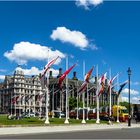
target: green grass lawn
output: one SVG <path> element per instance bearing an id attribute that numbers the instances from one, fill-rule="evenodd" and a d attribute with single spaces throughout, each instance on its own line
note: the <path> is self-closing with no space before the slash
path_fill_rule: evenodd
<path id="1" fill-rule="evenodd" d="M 28 118 L 24 118 L 19 120 L 11 120 L 7 119 L 7 116 L 5 115 L 0 115 L 0 126 L 5 125 L 24 125 L 22 126 L 31 125 L 37 125 L 41 126 L 45 125 L 45 120 L 39 120 L 39 118 L 35 117 Z M 51 125 L 59 125 L 64 124 L 65 118 L 60 118 L 62 119 L 56 118 L 49 118 L 50 124 Z M 69 123 L 72 124 L 81 124 L 81 121 L 83 120 L 69 119 Z M 94 120 L 89 120 L 85 122 L 87 122 L 87 124 L 93 124 L 97 122 Z M 107 121 L 101 121 L 101 123 L 106 124 L 107 124 Z"/>

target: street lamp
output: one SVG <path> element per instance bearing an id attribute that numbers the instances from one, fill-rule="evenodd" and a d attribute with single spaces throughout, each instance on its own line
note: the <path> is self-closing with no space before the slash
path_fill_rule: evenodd
<path id="1" fill-rule="evenodd" d="M 128 84 L 129 88 L 129 111 L 128 122 L 128 126 L 131 126 L 131 119 L 130 106 L 130 80 L 131 70 L 129 66 L 127 73 L 128 71 L 128 76 L 129 86 Z"/>

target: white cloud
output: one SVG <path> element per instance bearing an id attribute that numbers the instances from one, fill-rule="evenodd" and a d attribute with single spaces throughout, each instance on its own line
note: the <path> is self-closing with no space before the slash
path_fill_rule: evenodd
<path id="1" fill-rule="evenodd" d="M 132 97 L 132 99 L 131 99 L 133 103 L 139 102 L 140 98 L 140 97 Z"/>
<path id="2" fill-rule="evenodd" d="M 65 56 L 65 54 L 64 54 L 58 50 L 54 50 L 54 51 L 50 49 L 51 48 L 44 46 L 39 45 L 41 44 L 36 44 L 28 42 L 19 42 L 21 43 L 14 44 L 13 49 L 13 50 L 8 51 L 4 53 L 4 56 L 10 60 L 10 61 L 14 61 L 19 64 L 21 65 L 26 64 L 30 60 L 44 60 L 46 61 L 48 57 L 48 49 L 49 51 L 49 58 L 52 59 L 57 56 L 61 56 L 60 57 L 57 61 L 56 64 L 59 64 L 61 60 L 61 58 L 64 58 Z"/>
<path id="3" fill-rule="evenodd" d="M 4 80 L 5 79 L 5 75 L 0 75 L 0 80 Z"/>
<path id="4" fill-rule="evenodd" d="M 99 49 L 95 44 L 89 47 L 91 48 L 91 49 L 96 51 L 97 50 Z"/>
<path id="5" fill-rule="evenodd" d="M 137 96 L 132 97 L 130 98 L 130 102 L 134 104 L 135 103 L 136 104 L 140 104 L 140 96 L 135 97 Z M 128 97 L 122 97 L 122 102 L 128 102 Z"/>
<path id="6" fill-rule="evenodd" d="M 140 82 L 136 82 L 138 81 L 134 82 L 131 82 L 131 84 L 136 86 L 140 85 Z"/>
<path id="7" fill-rule="evenodd" d="M 128 102 L 128 97 L 123 97 L 122 95 L 121 100 L 123 102 Z"/>
<path id="8" fill-rule="evenodd" d="M 96 6 L 104 2 L 102 1 L 104 0 L 76 0 L 76 4 L 77 6 L 81 6 L 85 8 L 87 10 L 88 10 L 90 6 Z"/>
<path id="9" fill-rule="evenodd" d="M 2 69 L 0 69 L 0 72 L 6 72 L 8 70 Z"/>
<path id="10" fill-rule="evenodd" d="M 70 30 L 65 27 L 57 27 L 57 29 L 53 30 L 51 36 L 50 36 L 53 40 L 57 40 L 57 39 L 65 43 L 65 42 L 73 44 L 75 47 L 78 47 L 83 50 L 87 48 L 89 43 L 88 39 L 86 37 L 83 33 L 79 31 L 74 31 L 76 30 L 72 31 Z"/>
<path id="11" fill-rule="evenodd" d="M 26 69 L 20 68 L 18 66 L 18 70 L 22 70 L 24 74 L 25 75 L 29 75 L 30 76 L 34 75 L 38 75 L 43 71 L 41 70 L 40 70 L 36 67 L 31 67 L 30 69 Z M 53 72 L 52 73 L 54 77 L 58 75 L 59 71 L 60 70 L 56 70 L 52 68 L 49 70 Z M 17 68 L 16 69 L 17 71 Z"/>
<path id="12" fill-rule="evenodd" d="M 103 65 L 106 65 L 108 63 L 104 60 L 102 60 Z"/>
<path id="13" fill-rule="evenodd" d="M 139 93 L 139 91 L 132 89 L 130 89 L 130 94 L 133 95 L 138 95 Z M 128 94 L 129 90 L 128 88 L 124 88 L 126 89 L 122 90 L 122 93 L 127 94 Z"/>

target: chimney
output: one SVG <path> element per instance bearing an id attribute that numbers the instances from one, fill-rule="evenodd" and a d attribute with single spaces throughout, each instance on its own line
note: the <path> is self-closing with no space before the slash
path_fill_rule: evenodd
<path id="1" fill-rule="evenodd" d="M 73 78 L 71 79 L 75 80 L 78 80 L 76 76 L 76 71 L 74 71 L 73 74 Z"/>
<path id="2" fill-rule="evenodd" d="M 108 80 L 106 78 L 105 80 L 105 84 L 107 87 L 108 83 Z"/>
<path id="3" fill-rule="evenodd" d="M 95 84 L 97 84 L 97 77 L 95 75 Z"/>
<path id="4" fill-rule="evenodd" d="M 58 79 L 62 74 L 62 68 L 59 68 L 59 73 L 57 77 Z"/>
<path id="5" fill-rule="evenodd" d="M 52 73 L 52 71 L 50 71 L 49 76 L 49 78 L 53 78 Z"/>

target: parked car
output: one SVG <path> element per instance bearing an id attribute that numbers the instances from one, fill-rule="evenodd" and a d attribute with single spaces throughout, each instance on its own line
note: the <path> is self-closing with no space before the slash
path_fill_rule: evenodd
<path id="1" fill-rule="evenodd" d="M 65 113 L 61 111 L 57 110 L 54 110 L 53 113 L 54 113 L 54 117 L 55 117 L 59 118 L 61 114 L 61 117 L 65 117 Z"/>
<path id="2" fill-rule="evenodd" d="M 22 115 L 22 118 L 26 118 L 35 117 L 35 115 L 32 111 L 30 114 L 27 112 L 26 113 L 22 113 L 21 117 Z"/>
<path id="3" fill-rule="evenodd" d="M 69 113 L 69 117 L 71 118 L 75 118 L 76 120 L 77 114 L 76 110 L 71 110 Z"/>

